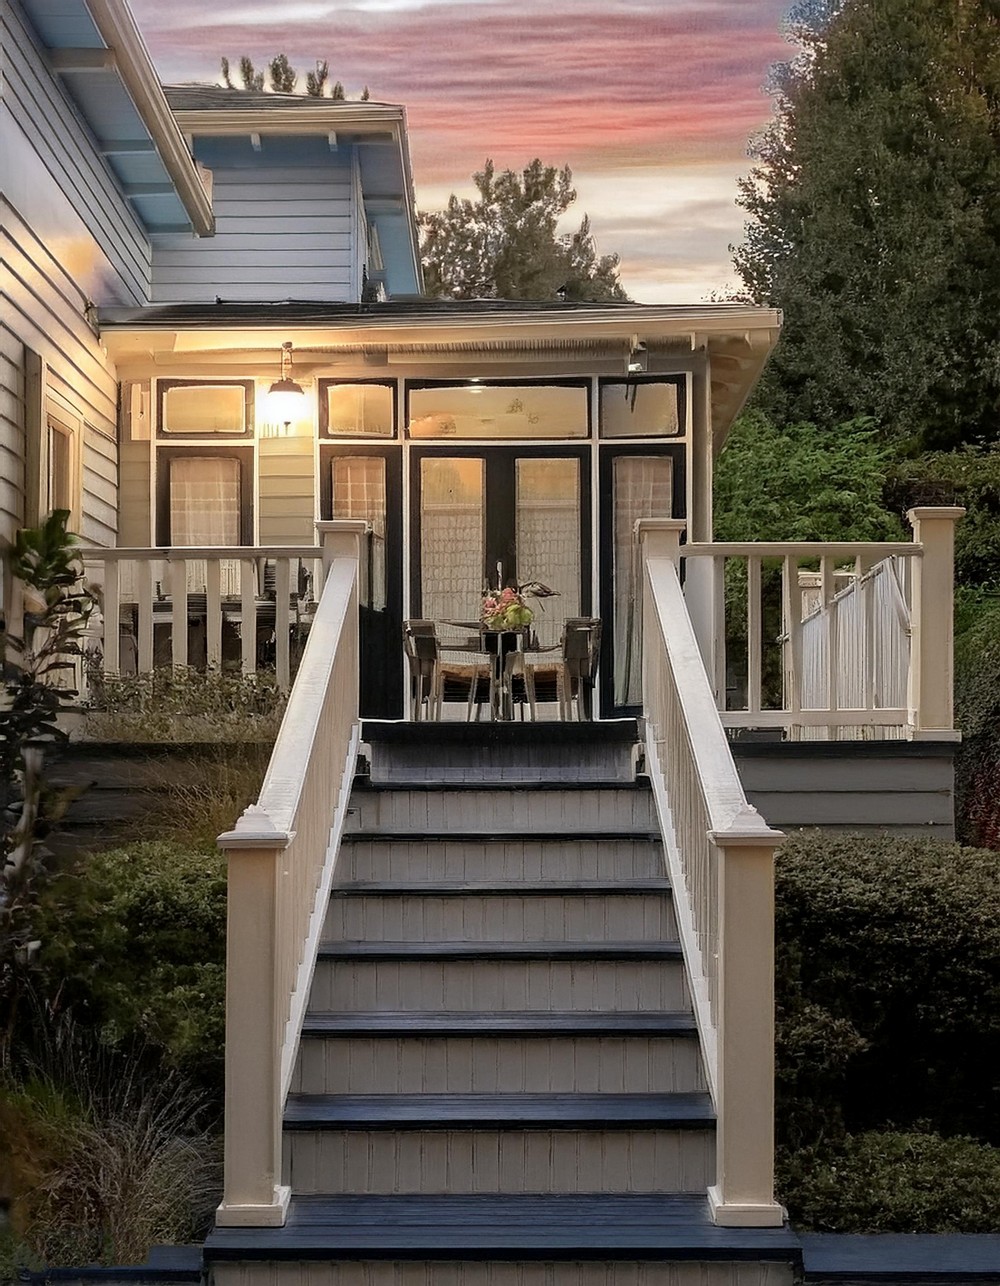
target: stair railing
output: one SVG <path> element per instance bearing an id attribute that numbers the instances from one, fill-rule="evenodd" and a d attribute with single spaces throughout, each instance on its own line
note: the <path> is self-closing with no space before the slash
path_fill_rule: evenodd
<path id="1" fill-rule="evenodd" d="M 773 1089 L 774 1065 L 773 970 L 773 854 L 783 835 L 771 829 L 746 800 L 720 719 L 682 591 L 678 569 L 683 521 L 642 519 L 637 525 L 643 576 L 643 691 L 647 764 L 663 834 L 679 928 L 710 1089 L 716 1109 L 716 1177 L 708 1198 L 715 1223 L 731 1226 L 778 1226 L 784 1215 L 773 1194 Z"/>
<path id="2" fill-rule="evenodd" d="M 290 1190 L 281 1183 L 281 1124 L 347 808 L 360 736 L 358 611 L 359 545 L 365 522 L 320 522 L 325 584 L 257 803 L 249 806 L 231 831 L 218 837 L 228 862 L 224 1196 L 215 1219 L 222 1226 L 278 1226 L 285 1222 Z"/>

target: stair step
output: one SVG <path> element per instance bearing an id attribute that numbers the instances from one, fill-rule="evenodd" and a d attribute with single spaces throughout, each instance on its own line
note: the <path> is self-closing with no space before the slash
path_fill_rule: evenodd
<path id="1" fill-rule="evenodd" d="M 368 834 L 458 833 L 540 838 L 550 834 L 562 837 L 577 831 L 590 835 L 605 832 L 616 835 L 628 830 L 647 835 L 657 830 L 652 793 L 648 784 L 586 785 L 554 781 L 516 785 L 501 782 L 488 787 L 481 783 L 424 784 L 358 787 L 352 792 L 347 831 Z"/>
<path id="2" fill-rule="evenodd" d="M 402 832 L 395 835 L 355 832 L 343 838 L 337 875 L 346 880 L 362 881 L 423 879 L 428 880 L 515 880 L 526 882 L 552 879 L 579 880 L 662 878 L 666 869 L 660 837 L 651 833 L 564 834 L 526 835 L 461 833 L 425 835 Z"/>
<path id="3" fill-rule="evenodd" d="M 706 1085 L 695 1023 L 690 1013 L 670 1011 L 612 1012 L 469 1011 L 314 1012 L 306 1016 L 292 1086 L 294 1092 L 319 1094 L 384 1093 L 635 1093 L 705 1091 Z"/>
<path id="4" fill-rule="evenodd" d="M 333 944 L 321 950 L 315 970 L 309 1005 L 316 1011 L 533 1011 L 682 1010 L 690 1006 L 680 951 L 676 944 L 648 943 L 610 944 L 611 951 L 602 951 L 603 944 L 561 944 L 551 943 L 391 943 Z"/>
<path id="5" fill-rule="evenodd" d="M 288 1095 L 284 1117 L 284 1131 L 445 1129 L 458 1130 L 578 1129 L 582 1130 L 695 1129 L 713 1125 L 715 1118 L 709 1095 L 701 1093 L 627 1095 L 519 1094 Z"/>
<path id="6" fill-rule="evenodd" d="M 303 1025 L 302 1037 L 311 1038 L 358 1034 L 389 1037 L 415 1035 L 431 1037 L 444 1035 L 465 1036 L 492 1035 L 530 1036 L 573 1035 L 602 1036 L 650 1035 L 697 1036 L 697 1029 L 693 1016 L 684 1012 L 560 1012 L 516 1011 L 483 1013 L 471 1012 L 420 1012 L 407 1010 L 370 1013 L 308 1013 Z"/>
<path id="7" fill-rule="evenodd" d="M 401 941 L 326 941 L 319 946 L 318 959 L 334 961 L 374 960 L 409 961 L 427 960 L 440 961 L 512 960 L 523 961 L 680 961 L 684 958 L 678 941 L 544 941 L 540 942 L 456 941 L 451 942 Z"/>
<path id="8" fill-rule="evenodd" d="M 617 895 L 639 893 L 670 893 L 671 881 L 662 877 L 640 879 L 624 879 L 619 881 L 597 880 L 477 881 L 377 881 L 355 880 L 336 883 L 332 895 L 405 896 L 424 896 L 459 897 L 472 895 L 532 897 L 557 896 L 571 897 L 607 894 Z"/>
<path id="9" fill-rule="evenodd" d="M 710 1261 L 723 1264 L 744 1261 L 751 1275 L 744 1278 L 698 1277 L 703 1286 L 715 1286 L 716 1282 L 791 1283 L 791 1275 L 761 1277 L 763 1262 L 801 1267 L 801 1248 L 790 1228 L 755 1229 L 718 1227 L 711 1222 L 704 1194 L 546 1195 L 457 1195 L 294 1197 L 284 1228 L 214 1228 L 206 1243 L 206 1259 L 215 1265 L 228 1261 L 350 1260 L 409 1261 L 472 1261 L 483 1273 L 469 1279 L 477 1286 L 522 1281 L 518 1275 L 507 1276 L 496 1261 L 509 1263 L 514 1273 L 520 1262 L 571 1261 L 572 1276 L 557 1280 L 592 1286 L 612 1279 L 581 1274 L 597 1261 L 658 1261 L 666 1270 L 671 1262 Z M 648 1275 L 658 1264 L 647 1262 L 641 1277 L 627 1278 L 628 1286 L 641 1282 L 659 1286 L 659 1279 Z M 342 1277 L 323 1279 L 341 1286 L 358 1281 L 356 1267 Z M 615 1285 L 626 1280 L 615 1273 Z M 399 1281 L 389 1273 L 385 1281 Z"/>
<path id="10" fill-rule="evenodd" d="M 409 885 L 396 889 L 382 887 L 371 891 L 331 892 L 322 935 L 326 939 L 413 941 L 544 941 L 659 940 L 675 938 L 678 930 L 668 884 L 662 883 L 649 890 L 625 885 L 615 889 L 602 884 L 593 889 L 492 886 L 481 892 L 452 887 L 442 891 Z"/>

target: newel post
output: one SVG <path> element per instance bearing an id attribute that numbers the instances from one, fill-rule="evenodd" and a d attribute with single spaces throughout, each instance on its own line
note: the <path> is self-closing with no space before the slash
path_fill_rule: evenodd
<path id="1" fill-rule="evenodd" d="M 363 583 L 367 561 L 361 558 L 361 540 L 369 531 L 369 524 L 363 520 L 324 520 L 316 522 L 317 536 L 322 549 L 322 561 L 323 581 L 325 585 L 332 562 L 339 557 L 349 557 L 358 563 L 358 588 L 360 601 L 367 601 L 367 586 Z"/>
<path id="2" fill-rule="evenodd" d="M 215 1216 L 218 1226 L 282 1226 L 287 1215 L 291 1191 L 281 1184 L 281 1132 L 280 1053 L 286 1016 L 279 992 L 279 928 L 278 901 L 285 851 L 293 836 L 274 827 L 265 809 L 251 804 L 232 830 L 220 836 L 217 842 L 228 858 L 225 1089 L 224 1196 Z"/>
<path id="3" fill-rule="evenodd" d="M 966 513 L 963 507 L 920 507 L 909 510 L 907 516 L 913 528 L 914 542 L 922 547 L 922 555 L 912 560 L 911 646 L 908 688 L 909 736 L 915 740 L 958 740 L 960 735 L 954 728 L 953 695 L 954 530 L 956 522 Z"/>
<path id="4" fill-rule="evenodd" d="M 708 836 L 717 850 L 718 940 L 716 1020 L 718 1060 L 716 1074 L 716 1183 L 708 1190 L 713 1221 L 725 1227 L 781 1226 L 785 1213 L 774 1196 L 774 850 L 785 836 L 767 827 L 757 812 L 748 806 L 732 828 Z"/>

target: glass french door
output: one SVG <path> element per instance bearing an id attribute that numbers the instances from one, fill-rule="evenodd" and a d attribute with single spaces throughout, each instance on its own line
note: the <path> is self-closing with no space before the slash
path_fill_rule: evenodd
<path id="1" fill-rule="evenodd" d="M 538 582 L 554 593 L 531 604 L 535 610 L 534 630 L 541 645 L 558 644 L 565 618 L 590 614 L 591 548 L 589 453 L 581 448 L 416 448 L 411 455 L 411 614 L 436 621 L 477 621 L 484 588 Z"/>

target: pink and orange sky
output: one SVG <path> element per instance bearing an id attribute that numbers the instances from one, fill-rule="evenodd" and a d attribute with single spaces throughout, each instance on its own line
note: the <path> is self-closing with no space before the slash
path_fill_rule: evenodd
<path id="1" fill-rule="evenodd" d="M 727 246 L 741 237 L 743 213 L 735 204 L 737 176 L 748 172 L 747 139 L 770 118 L 770 101 L 763 89 L 771 66 L 794 52 L 781 34 L 781 20 L 790 0 L 263 0 L 130 0 L 160 75 L 168 83 L 218 80 L 219 56 L 249 54 L 259 66 L 283 51 L 304 76 L 317 57 L 329 59 L 331 78 L 343 81 L 348 97 L 358 97 L 366 84 L 374 100 L 406 105 L 419 208 L 440 208 L 452 191 L 470 194 L 470 175 L 490 156 L 499 167 L 521 168 L 536 155 L 551 165 L 571 165 L 579 198 L 570 215 L 589 213 L 600 251 L 621 253 L 623 286 L 639 302 L 696 302 L 736 281 Z"/>

